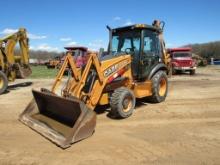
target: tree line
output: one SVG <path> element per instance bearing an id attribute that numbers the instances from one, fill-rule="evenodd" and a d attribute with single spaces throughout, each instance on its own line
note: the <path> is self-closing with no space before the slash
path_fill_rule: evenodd
<path id="1" fill-rule="evenodd" d="M 64 52 L 51 52 L 47 51 L 35 50 L 29 50 L 29 54 L 31 59 L 43 60 L 54 59 L 56 57 L 60 56 L 60 57 L 64 55 Z M 18 48 L 16 48 L 14 52 L 15 55 L 19 55 L 21 54 L 21 50 Z"/>
<path id="2" fill-rule="evenodd" d="M 210 61 L 211 58 L 218 59 L 220 59 L 220 41 L 214 41 L 216 42 L 211 42 L 199 44 L 191 44 L 183 46 L 185 47 L 191 47 L 193 53 L 198 55 L 204 58 L 209 61 Z M 52 52 L 37 50 L 29 50 L 30 58 L 35 59 L 41 60 L 45 60 L 52 59 L 59 56 L 63 56 L 64 54 L 64 52 Z M 18 50 L 15 50 L 15 54 L 19 53 L 18 52 Z"/>
<path id="3" fill-rule="evenodd" d="M 220 41 L 214 41 L 216 42 L 211 42 L 199 44 L 193 44 L 187 45 L 187 47 L 191 47 L 192 48 L 192 52 L 208 60 L 209 62 L 211 58 L 218 59 L 220 59 Z"/>
<path id="4" fill-rule="evenodd" d="M 37 50 L 31 50 L 29 51 L 30 57 L 31 58 L 33 59 L 44 60 L 52 59 L 59 56 L 61 56 L 59 57 L 63 56 L 64 52 L 52 52 Z"/>

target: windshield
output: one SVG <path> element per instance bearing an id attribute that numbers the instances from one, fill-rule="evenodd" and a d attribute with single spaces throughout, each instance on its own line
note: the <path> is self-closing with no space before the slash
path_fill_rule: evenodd
<path id="1" fill-rule="evenodd" d="M 183 56 L 183 58 L 187 57 L 191 57 L 191 53 L 185 52 L 177 52 L 173 54 L 173 57 L 176 58 L 182 58 Z"/>
<path id="2" fill-rule="evenodd" d="M 80 56 L 84 56 L 87 54 L 85 52 L 79 49 L 74 49 L 76 50 L 72 50 L 71 53 L 74 58 L 75 59 Z"/>
<path id="3" fill-rule="evenodd" d="M 112 55 L 123 54 L 125 53 L 130 54 L 134 54 L 135 52 L 139 52 L 140 50 L 141 37 L 141 33 L 140 31 L 136 31 L 130 32 L 132 31 L 126 32 L 127 31 L 123 31 L 121 32 L 113 33 L 112 38 L 112 51 L 110 52 Z"/>

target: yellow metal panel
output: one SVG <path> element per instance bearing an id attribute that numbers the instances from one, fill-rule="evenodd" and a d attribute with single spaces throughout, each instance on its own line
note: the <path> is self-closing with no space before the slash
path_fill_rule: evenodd
<path id="1" fill-rule="evenodd" d="M 104 93 L 104 95 L 103 93 L 99 101 L 99 105 L 104 105 L 109 104 L 108 93 Z"/>
<path id="2" fill-rule="evenodd" d="M 10 39 L 9 39 L 7 43 L 6 48 L 7 60 L 9 63 L 10 64 L 14 64 L 15 63 L 14 52 L 15 47 L 16 43 L 16 40 Z"/>
<path id="3" fill-rule="evenodd" d="M 3 70 L 4 66 L 4 62 L 2 52 L 0 50 L 0 66 Z"/>
<path id="4" fill-rule="evenodd" d="M 139 82 L 134 84 L 134 91 L 135 97 L 139 98 L 148 97 L 146 96 L 151 96 L 152 94 L 152 89 L 151 91 L 152 87 L 152 84 L 150 80 L 148 80 L 144 82 Z"/>

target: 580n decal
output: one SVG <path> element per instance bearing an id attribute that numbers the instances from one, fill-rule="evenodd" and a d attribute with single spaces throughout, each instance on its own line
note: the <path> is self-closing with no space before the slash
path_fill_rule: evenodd
<path id="1" fill-rule="evenodd" d="M 127 60 L 125 61 L 123 61 L 112 66 L 108 68 L 104 71 L 104 77 L 107 77 L 113 73 L 118 70 L 118 68 L 122 67 L 128 64 L 130 62 Z"/>

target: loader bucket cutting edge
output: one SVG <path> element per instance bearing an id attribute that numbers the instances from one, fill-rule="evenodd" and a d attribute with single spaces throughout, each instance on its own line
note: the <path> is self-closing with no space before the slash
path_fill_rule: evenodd
<path id="1" fill-rule="evenodd" d="M 19 120 L 23 123 L 39 133 L 47 138 L 62 148 L 68 148 L 71 144 L 86 138 L 92 135 L 94 131 L 96 123 L 96 113 L 89 109 L 83 102 L 76 98 L 65 98 L 47 93 L 33 90 L 33 94 L 34 98 L 29 104 L 24 111 L 19 117 Z"/>

